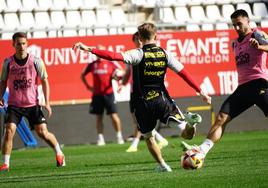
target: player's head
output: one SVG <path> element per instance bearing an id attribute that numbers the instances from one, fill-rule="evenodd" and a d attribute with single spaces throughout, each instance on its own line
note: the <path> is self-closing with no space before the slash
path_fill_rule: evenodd
<path id="1" fill-rule="evenodd" d="M 13 43 L 13 47 L 15 48 L 16 52 L 16 54 L 20 55 L 24 55 L 27 54 L 28 41 L 27 40 L 27 34 L 23 32 L 17 32 L 15 33 L 14 33 L 12 37 Z"/>
<path id="2" fill-rule="evenodd" d="M 250 30 L 249 19 L 248 13 L 244 10 L 243 9 L 240 9 L 236 10 L 236 11 L 232 13 L 231 17 L 232 23 L 234 28 L 238 34 L 239 35 L 243 35 L 247 34 Z"/>
<path id="3" fill-rule="evenodd" d="M 135 32 L 132 36 L 132 40 L 135 45 L 136 48 L 141 48 L 142 46 L 142 44 L 139 38 L 139 36 L 138 32 Z"/>
<path id="4" fill-rule="evenodd" d="M 155 25 L 151 23 L 145 23 L 143 24 L 138 27 L 138 31 L 139 37 L 142 43 L 154 40 L 156 39 L 156 36 L 157 30 Z"/>

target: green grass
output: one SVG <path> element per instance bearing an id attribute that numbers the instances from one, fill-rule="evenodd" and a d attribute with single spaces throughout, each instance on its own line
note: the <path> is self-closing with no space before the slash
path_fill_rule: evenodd
<path id="1" fill-rule="evenodd" d="M 179 138 L 169 138 L 169 146 L 163 149 L 163 154 L 167 162 L 172 168 L 174 172 L 168 173 L 154 173 L 155 163 L 146 148 L 144 141 L 142 141 L 139 147 L 139 151 L 135 153 L 125 153 L 129 143 L 123 145 L 109 144 L 104 147 L 98 147 L 93 145 L 73 146 L 65 146 L 64 150 L 66 157 L 67 166 L 63 168 L 55 168 L 54 154 L 50 148 L 43 148 L 19 150 L 14 150 L 11 159 L 11 168 L 10 172 L 0 174 L 0 188 L 9 187 L 44 187 L 48 188 L 57 187 L 73 187 L 77 188 L 84 187 L 95 187 L 99 188 L 103 187 L 116 188 L 122 187 L 133 188 L 151 187 L 155 188 L 160 187 L 174 188 L 185 187 L 189 188 L 194 187 L 214 188 L 223 187 L 246 187 L 250 188 L 263 187 L 268 187 L 268 132 L 260 132 L 233 133 L 225 134 L 221 141 L 215 146 L 207 156 L 204 168 L 197 170 L 185 170 L 180 167 L 180 157 L 182 153 Z M 188 143 L 200 144 L 205 136 L 198 136 Z"/>

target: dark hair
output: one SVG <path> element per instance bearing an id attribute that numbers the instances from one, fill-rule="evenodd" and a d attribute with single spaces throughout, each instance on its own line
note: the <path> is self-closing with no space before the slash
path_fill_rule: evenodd
<path id="1" fill-rule="evenodd" d="M 240 16 L 249 18 L 248 14 L 245 10 L 241 9 L 239 9 L 232 13 L 231 17 L 230 15 L 231 19 L 235 19 Z"/>
<path id="2" fill-rule="evenodd" d="M 138 32 L 141 39 L 147 40 L 151 40 L 156 34 L 157 30 L 155 25 L 151 23 L 145 23 L 141 25 L 138 28 Z"/>
<path id="3" fill-rule="evenodd" d="M 135 39 L 138 38 L 138 34 L 139 36 L 138 32 L 139 31 L 135 32 L 132 36 L 132 41 L 135 42 Z"/>
<path id="4" fill-rule="evenodd" d="M 27 40 L 27 34 L 24 32 L 17 32 L 13 34 L 12 39 L 14 42 L 16 38 L 26 38 Z"/>

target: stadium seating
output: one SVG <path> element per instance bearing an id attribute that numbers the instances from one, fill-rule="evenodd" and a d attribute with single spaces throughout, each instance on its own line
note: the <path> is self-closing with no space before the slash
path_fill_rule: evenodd
<path id="1" fill-rule="evenodd" d="M 22 6 L 24 11 L 29 11 L 29 12 L 35 9 L 37 8 L 35 7 L 38 7 L 37 1 L 35 0 L 22 0 Z"/>
<path id="2" fill-rule="evenodd" d="M 37 7 L 39 11 L 46 11 L 52 8 L 53 7 L 53 3 L 52 0 L 44 0 L 46 1 L 42 0 L 37 0 L 38 2 L 38 7 Z"/>
<path id="3" fill-rule="evenodd" d="M 266 18 L 268 17 L 268 14 L 267 9 L 265 3 L 261 3 L 262 2 L 258 3 L 253 3 L 253 15 L 259 19 Z"/>
<path id="4" fill-rule="evenodd" d="M 7 9 L 6 1 L 4 0 L 0 0 L 0 12 L 1 12 Z"/>
<path id="5" fill-rule="evenodd" d="M 27 32 L 30 37 L 39 38 L 50 37 L 73 36 L 102 35 L 130 33 L 136 32 L 137 25 L 147 21 L 154 22 L 158 27 L 163 28 L 167 27 L 168 29 L 182 27 L 189 31 L 230 29 L 231 25 L 230 14 L 237 9 L 245 9 L 250 15 L 252 27 L 267 27 L 268 17 L 268 0 L 170 0 L 166 1 L 162 0 L 0 0 L 0 38 L 4 39 L 9 36 L 12 32 L 20 30 Z"/>

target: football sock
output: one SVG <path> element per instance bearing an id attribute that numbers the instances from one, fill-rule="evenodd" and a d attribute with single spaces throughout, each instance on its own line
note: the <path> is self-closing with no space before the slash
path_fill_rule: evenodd
<path id="1" fill-rule="evenodd" d="M 6 164 L 9 168 L 10 160 L 10 155 L 3 155 L 3 163 Z"/>
<path id="2" fill-rule="evenodd" d="M 164 160 L 163 158 L 161 162 L 160 160 L 160 164 L 161 166 L 166 168 L 168 166 L 169 167 L 165 161 Z"/>
<path id="3" fill-rule="evenodd" d="M 117 139 L 118 138 L 122 138 L 123 136 L 122 137 L 122 132 L 120 131 L 119 130 L 116 134 Z"/>
<path id="4" fill-rule="evenodd" d="M 59 144 L 60 143 L 57 143 L 54 149 L 57 155 L 59 155 L 63 154 L 63 153 Z"/>
<path id="5" fill-rule="evenodd" d="M 203 154 L 207 154 L 209 150 L 213 147 L 214 143 L 209 139 L 206 139 L 200 146 L 200 150 L 203 152 L 205 153 Z"/>
<path id="6" fill-rule="evenodd" d="M 103 140 L 104 142 L 104 138 L 103 134 L 98 134 L 98 140 Z"/>
<path id="7" fill-rule="evenodd" d="M 139 138 L 134 138 L 132 142 L 131 147 L 133 147 L 137 148 L 138 146 L 138 144 L 140 140 Z"/>

